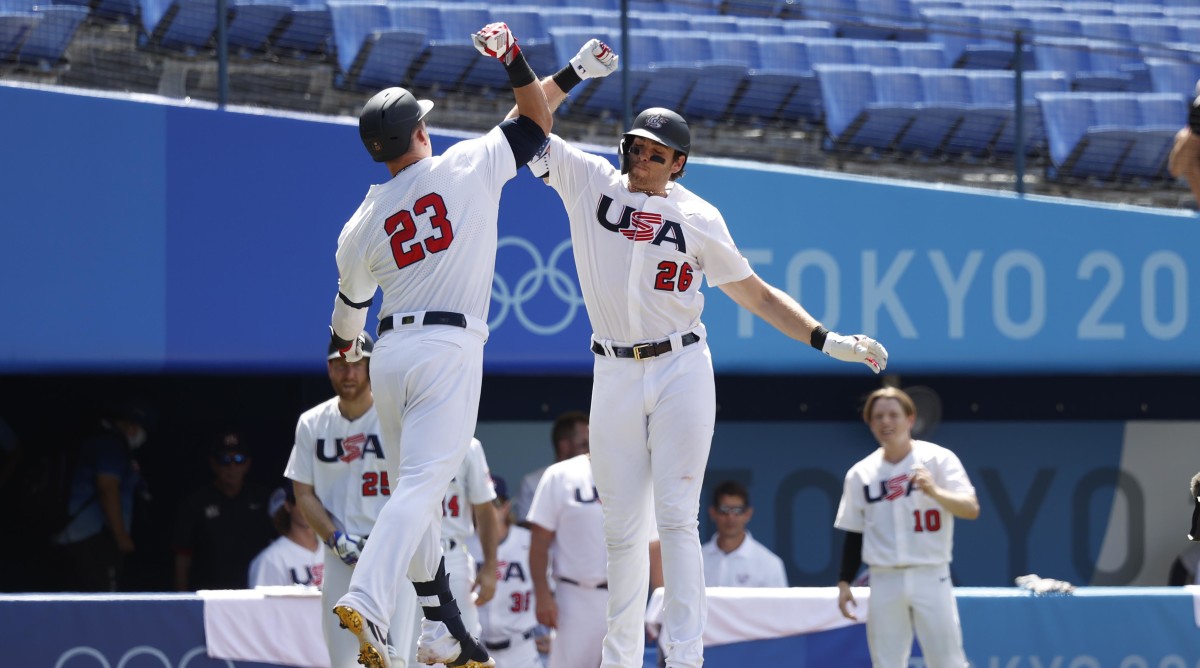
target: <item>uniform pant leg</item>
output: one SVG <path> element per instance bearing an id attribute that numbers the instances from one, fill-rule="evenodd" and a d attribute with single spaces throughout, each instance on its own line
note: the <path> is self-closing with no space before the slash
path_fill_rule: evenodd
<path id="1" fill-rule="evenodd" d="M 509 648 L 500 650 L 489 650 L 490 654 L 495 661 L 498 668 L 543 668 L 534 640 L 530 639 L 515 641 Z"/>
<path id="2" fill-rule="evenodd" d="M 352 635 L 341 629 L 339 619 L 331 611 L 348 590 L 353 568 L 341 561 L 333 550 L 324 550 L 324 568 L 321 587 L 322 606 L 321 627 L 328 651 L 332 668 L 360 668 L 358 663 L 359 645 L 357 639 Z"/>
<path id="3" fill-rule="evenodd" d="M 412 586 L 402 580 L 432 581 L 441 560 L 440 531 L 441 504 L 449 483 L 464 459 L 475 429 L 482 372 L 482 341 L 466 331 L 443 327 L 385 334 L 376 345 L 372 357 L 372 385 L 384 438 L 399 442 L 400 461 L 391 496 L 382 509 L 352 577 L 349 590 L 340 603 L 354 608 L 379 626 L 392 617 L 400 586 Z"/>
<path id="4" fill-rule="evenodd" d="M 649 420 L 649 437 L 654 485 L 655 509 L 662 555 L 664 580 L 663 642 L 667 667 L 698 668 L 703 664 L 703 634 L 707 616 L 702 554 L 698 531 L 698 516 L 701 491 L 715 424 L 715 385 L 708 348 L 701 343 L 655 361 L 670 367 L 656 375 L 656 403 Z M 639 622 L 644 622 L 644 600 Z"/>
<path id="5" fill-rule="evenodd" d="M 927 668 L 964 668 L 967 664 L 963 646 L 962 633 L 948 565 L 938 567 L 917 569 L 913 574 L 914 584 L 912 597 L 913 617 L 917 637 Z"/>
<path id="6" fill-rule="evenodd" d="M 450 582 L 452 592 L 459 606 L 461 613 L 461 617 L 467 630 L 475 637 L 480 637 L 481 628 L 477 606 L 474 601 L 474 593 L 476 566 L 465 545 L 457 544 L 454 549 L 445 551 L 445 563 Z"/>
<path id="7" fill-rule="evenodd" d="M 649 584 L 649 516 L 651 493 L 650 454 L 647 448 L 647 403 L 644 392 L 645 363 L 624 359 L 596 357 L 590 419 L 590 444 L 593 473 L 602 504 L 608 564 L 607 634 L 603 642 L 603 667 L 640 666 L 644 651 L 644 612 Z M 572 585 L 562 584 L 558 590 L 568 589 Z M 556 639 L 555 650 L 563 643 Z"/>
<path id="8" fill-rule="evenodd" d="M 596 668 L 601 665 L 601 648 L 605 641 L 606 628 L 605 617 L 608 593 L 605 589 L 591 589 L 559 582 L 555 597 L 558 608 L 558 624 L 550 653 L 549 668 Z M 638 663 L 626 665 L 641 666 L 641 658 Z"/>
<path id="9" fill-rule="evenodd" d="M 869 573 L 870 581 L 870 596 L 867 623 L 867 637 L 873 668 L 907 668 L 913 641 L 913 628 L 908 596 L 905 570 L 892 570 L 871 568 Z"/>

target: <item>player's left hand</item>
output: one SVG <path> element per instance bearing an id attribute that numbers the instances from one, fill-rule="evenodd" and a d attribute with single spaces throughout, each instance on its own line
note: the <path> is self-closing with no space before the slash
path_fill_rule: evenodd
<path id="1" fill-rule="evenodd" d="M 495 567 L 485 567 L 481 568 L 477 575 L 474 589 L 475 595 L 475 606 L 482 606 L 489 602 L 494 597 L 497 584 L 497 576 Z"/>
<path id="2" fill-rule="evenodd" d="M 821 351 L 827 355 L 844 362 L 859 362 L 867 365 L 877 374 L 886 368 L 888 356 L 886 349 L 877 341 L 861 334 L 847 336 L 829 332 Z"/>
<path id="3" fill-rule="evenodd" d="M 340 356 L 347 362 L 352 364 L 362 360 L 364 357 L 364 346 L 366 345 L 365 336 L 365 332 L 360 332 L 352 341 L 348 347 L 339 349 Z M 331 325 L 330 329 L 331 333 L 336 339 L 336 334 Z"/>
<path id="4" fill-rule="evenodd" d="M 593 38 L 583 45 L 575 57 L 571 57 L 570 64 L 581 79 L 599 78 L 607 76 L 617 69 L 619 58 L 610 47 L 597 39 Z"/>
<path id="5" fill-rule="evenodd" d="M 838 604 L 840 612 L 844 617 L 853 621 L 857 621 L 857 616 L 851 609 L 852 605 L 855 609 L 857 605 L 850 586 L 843 586 L 839 583 L 839 591 Z"/>
<path id="6" fill-rule="evenodd" d="M 507 25 L 502 22 L 495 22 L 488 25 L 472 35 L 472 40 L 475 47 L 481 54 L 499 60 L 506 65 L 512 64 L 513 60 L 520 51 L 515 37 Z"/>
<path id="7" fill-rule="evenodd" d="M 927 495 L 933 496 L 936 486 L 929 470 L 920 464 L 915 464 L 912 468 L 911 479 L 914 485 Z"/>

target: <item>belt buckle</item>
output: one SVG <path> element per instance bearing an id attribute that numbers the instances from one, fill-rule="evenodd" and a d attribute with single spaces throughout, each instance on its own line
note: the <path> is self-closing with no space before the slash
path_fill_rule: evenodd
<path id="1" fill-rule="evenodd" d="M 650 358 L 654 356 L 655 345 L 652 343 L 644 343 L 633 346 L 634 359 L 639 361 L 641 360 Z"/>

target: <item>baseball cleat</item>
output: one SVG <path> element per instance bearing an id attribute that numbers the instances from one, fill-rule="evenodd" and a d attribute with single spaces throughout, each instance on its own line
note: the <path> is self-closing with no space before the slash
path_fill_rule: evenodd
<path id="1" fill-rule="evenodd" d="M 454 638 L 444 624 L 424 619 L 422 623 L 422 631 L 418 642 L 417 661 L 427 665 L 443 664 L 449 668 L 493 668 L 495 663 L 484 647 L 473 638 L 469 636 L 462 642 Z"/>
<path id="2" fill-rule="evenodd" d="M 360 651 L 357 662 L 368 668 L 391 668 L 387 650 L 386 635 L 378 626 L 366 619 L 357 611 L 345 605 L 338 605 L 332 610 L 339 619 L 341 627 L 346 629 L 353 633 L 359 641 Z"/>

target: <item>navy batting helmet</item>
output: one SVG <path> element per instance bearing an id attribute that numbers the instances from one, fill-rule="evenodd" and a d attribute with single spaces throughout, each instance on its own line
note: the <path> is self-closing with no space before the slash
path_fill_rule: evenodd
<path id="1" fill-rule="evenodd" d="M 623 135 L 619 149 L 619 158 L 623 175 L 628 172 L 629 167 L 627 155 L 635 137 L 643 137 L 657 142 L 686 155 L 690 153 L 690 130 L 686 120 L 679 114 L 666 108 L 656 107 L 647 109 L 638 114 L 629 130 Z"/>
<path id="2" fill-rule="evenodd" d="M 394 159 L 408 151 L 415 126 L 433 109 L 434 103 L 428 100 L 419 100 L 407 89 L 392 86 L 377 93 L 365 104 L 360 114 L 359 123 L 360 135 L 365 147 L 377 163 Z"/>

